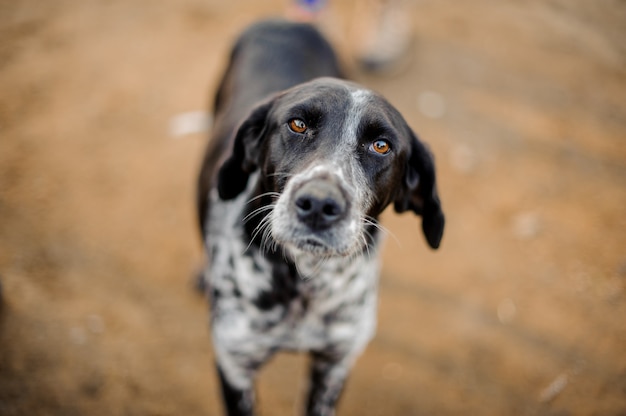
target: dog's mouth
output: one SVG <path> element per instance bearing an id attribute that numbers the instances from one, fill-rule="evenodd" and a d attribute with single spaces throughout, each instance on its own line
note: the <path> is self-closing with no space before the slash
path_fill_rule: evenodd
<path id="1" fill-rule="evenodd" d="M 310 246 L 314 248 L 321 247 L 325 247 L 325 245 L 314 239 L 310 238 L 303 241 L 303 244 L 306 246 Z"/>
<path id="2" fill-rule="evenodd" d="M 312 254 L 319 255 L 325 255 L 334 254 L 337 252 L 334 248 L 323 242 L 313 238 L 308 238 L 301 241 L 296 242 L 296 246 L 299 250 L 307 252 Z"/>
<path id="3" fill-rule="evenodd" d="M 330 251 L 334 251 L 333 247 L 318 237 L 304 237 L 296 239 L 286 245 L 291 245 L 301 251 L 316 253 Z"/>
<path id="4" fill-rule="evenodd" d="M 284 244 L 286 248 L 295 249 L 291 251 L 308 253 L 320 257 L 347 257 L 351 255 L 354 250 L 347 246 L 337 246 L 332 244 L 317 236 L 308 236 L 306 237 L 298 238 Z"/>

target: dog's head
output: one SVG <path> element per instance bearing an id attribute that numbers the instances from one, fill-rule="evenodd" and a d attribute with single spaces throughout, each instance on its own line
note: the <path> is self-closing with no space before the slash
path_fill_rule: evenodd
<path id="1" fill-rule="evenodd" d="M 218 192 L 223 200 L 233 199 L 245 190 L 250 174 L 260 171 L 257 195 L 269 201 L 268 208 L 260 207 L 258 215 L 264 216 L 257 226 L 266 227 L 272 240 L 292 252 L 306 252 L 321 256 L 347 256 L 363 250 L 368 240 L 368 230 L 385 208 L 393 203 L 397 212 L 411 211 L 422 216 L 422 229 L 431 248 L 439 247 L 444 227 L 444 218 L 437 191 L 433 157 L 427 148 L 414 134 L 398 111 L 380 96 L 355 84 L 330 78 L 322 78 L 289 89 L 258 105 L 238 129 L 231 155 L 222 165 L 218 174 Z"/>

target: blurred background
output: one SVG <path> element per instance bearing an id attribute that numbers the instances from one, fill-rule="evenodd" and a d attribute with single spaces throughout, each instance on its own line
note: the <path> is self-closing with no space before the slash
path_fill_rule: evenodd
<path id="1" fill-rule="evenodd" d="M 429 251 L 421 235 L 418 218 L 386 212 L 382 221 L 394 236 L 387 239 L 382 273 L 378 334 L 355 367 L 339 408 L 339 415 L 625 415 L 626 403 L 626 3 L 619 0 L 473 0 L 415 0 L 405 13 L 413 34 L 404 65 L 384 74 L 368 74 L 355 65 L 353 35 L 364 21 L 356 10 L 357 1 L 330 1 L 321 26 L 335 44 L 351 78 L 387 96 L 436 154 L 440 193 L 448 222 L 441 250 Z M 192 289 L 191 278 L 203 258 L 194 211 L 194 182 L 207 134 L 184 126 L 202 124 L 235 36 L 250 23 L 262 17 L 285 15 L 289 1 L 160 0 L 0 1 L 0 279 L 3 301 L 0 311 L 0 415 L 207 415 L 221 412 L 208 330 L 206 301 Z M 305 356 L 282 354 L 261 372 L 258 388 L 262 415 L 295 415 L 303 404 L 307 362 Z"/>

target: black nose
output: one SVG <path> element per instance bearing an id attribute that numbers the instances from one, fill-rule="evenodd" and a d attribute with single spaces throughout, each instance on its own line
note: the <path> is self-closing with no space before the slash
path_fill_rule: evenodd
<path id="1" fill-rule="evenodd" d="M 345 200 L 340 192 L 335 186 L 322 182 L 306 184 L 296 192 L 295 199 L 295 209 L 299 220 L 307 225 L 313 230 L 319 231 L 330 227 L 341 219 L 345 213 Z"/>

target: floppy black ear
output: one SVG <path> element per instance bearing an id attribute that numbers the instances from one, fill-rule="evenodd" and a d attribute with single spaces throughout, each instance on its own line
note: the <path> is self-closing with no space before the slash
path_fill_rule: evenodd
<path id="1" fill-rule="evenodd" d="M 233 199 L 245 190 L 250 174 L 258 168 L 258 159 L 260 151 L 260 147 L 266 128 L 266 121 L 268 113 L 274 101 L 275 100 L 271 99 L 262 103 L 255 107 L 247 118 L 242 123 L 239 127 L 236 133 L 231 154 L 229 158 L 223 163 L 218 172 L 217 183 L 218 192 L 221 199 L 226 200 Z"/>
<path id="2" fill-rule="evenodd" d="M 427 241 L 431 248 L 435 249 L 439 247 L 444 231 L 445 220 L 437 190 L 435 168 L 433 155 L 426 146 L 410 130 L 411 152 L 406 164 L 403 182 L 400 187 L 394 203 L 395 210 L 400 213 L 411 210 L 422 217 L 422 229 Z"/>

